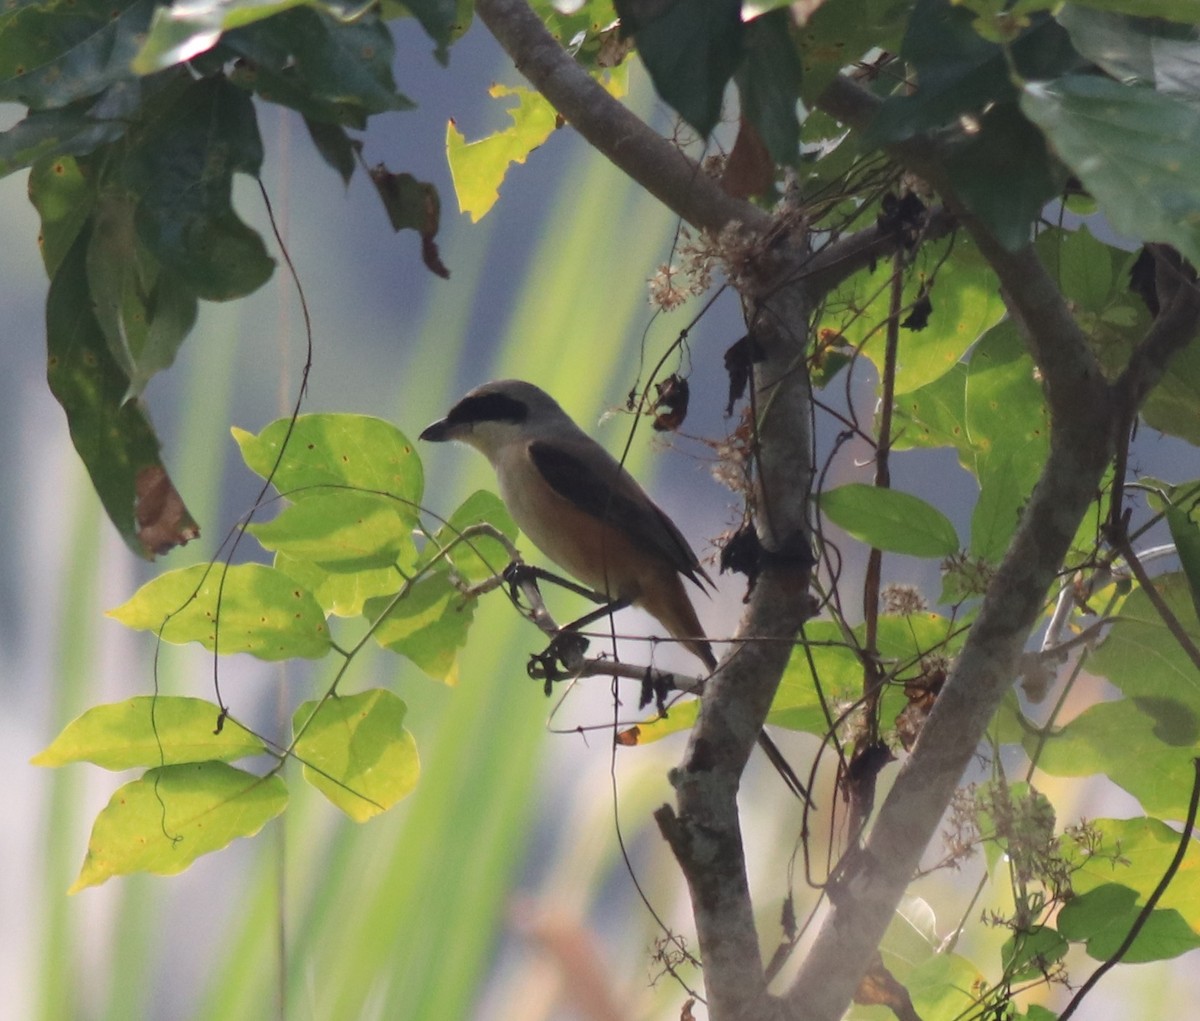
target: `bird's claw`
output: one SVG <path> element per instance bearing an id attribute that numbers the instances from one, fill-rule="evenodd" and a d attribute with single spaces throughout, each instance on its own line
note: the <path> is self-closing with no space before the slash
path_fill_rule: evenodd
<path id="1" fill-rule="evenodd" d="M 564 631 L 555 636 L 543 652 L 531 654 L 527 667 L 527 672 L 532 679 L 544 681 L 545 694 L 549 696 L 555 681 L 575 676 L 583 664 L 585 654 L 589 644 L 588 639 L 576 632 Z"/>

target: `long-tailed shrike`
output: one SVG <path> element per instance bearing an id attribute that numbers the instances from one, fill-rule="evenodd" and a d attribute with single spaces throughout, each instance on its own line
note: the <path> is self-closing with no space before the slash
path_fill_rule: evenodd
<path id="1" fill-rule="evenodd" d="M 711 671 L 718 665 L 682 581 L 686 578 L 702 589 L 713 584 L 677 527 L 612 456 L 584 433 L 547 393 L 526 381 L 503 380 L 487 383 L 469 392 L 442 418 L 423 430 L 420 439 L 435 442 L 457 440 L 471 445 L 487 457 L 496 473 L 502 498 L 519 528 L 546 556 L 585 585 L 618 604 L 642 607 Z M 796 793 L 808 797 L 773 743 L 762 733 L 759 742 Z"/>

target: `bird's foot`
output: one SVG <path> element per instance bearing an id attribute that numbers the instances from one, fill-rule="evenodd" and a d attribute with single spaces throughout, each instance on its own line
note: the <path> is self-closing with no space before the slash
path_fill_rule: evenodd
<path id="1" fill-rule="evenodd" d="M 575 676 L 583 665 L 584 657 L 590 641 L 582 635 L 572 631 L 560 631 L 543 652 L 531 654 L 526 670 L 532 679 L 544 681 L 544 689 L 547 696 L 551 693 L 553 682 Z"/>

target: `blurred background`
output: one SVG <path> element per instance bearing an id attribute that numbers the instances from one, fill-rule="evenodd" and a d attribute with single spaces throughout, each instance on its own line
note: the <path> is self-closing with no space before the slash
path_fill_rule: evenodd
<path id="1" fill-rule="evenodd" d="M 649 812 L 672 796 L 665 772 L 680 756 L 682 737 L 614 755 L 607 731 L 615 710 L 608 684 L 593 680 L 549 701 L 525 674 L 525 657 L 543 643 L 499 595 L 484 601 L 454 689 L 440 686 L 391 653 L 360 656 L 350 677 L 350 689 L 388 684 L 406 700 L 424 771 L 415 795 L 364 827 L 351 822 L 293 776 L 289 809 L 254 839 L 239 841 L 175 877 L 132 876 L 66 897 L 83 857 L 92 820 L 125 778 L 86 765 L 40 771 L 27 761 L 87 706 L 153 691 L 153 640 L 103 617 L 158 570 L 207 559 L 254 498 L 260 481 L 242 466 L 228 427 L 257 431 L 292 408 L 304 358 L 304 327 L 293 284 L 282 267 L 258 294 L 227 306 L 206 305 L 176 365 L 153 382 L 146 395 L 174 480 L 204 529 L 201 539 L 152 566 L 135 560 L 104 517 L 45 384 L 43 306 L 47 286 L 35 243 L 38 228 L 21 173 L 1 181 L 4 374 L 0 374 L 1 471 L 0 612 L 0 772 L 6 810 L 0 814 L 0 1013 L 16 1019 L 256 1018 L 341 1019 L 677 1018 L 688 994 L 653 958 L 663 930 L 639 897 L 616 838 L 658 919 L 690 939 L 687 898 Z M 299 118 L 280 110 L 259 111 L 268 155 L 262 175 L 313 314 L 314 366 L 304 411 L 355 411 L 392 419 L 411 439 L 467 388 L 498 376 L 524 376 L 551 391 L 587 430 L 619 453 L 634 420 L 612 414 L 700 307 L 655 316 L 647 300 L 647 280 L 669 256 L 677 222 L 565 129 L 509 174 L 495 209 L 478 225 L 457 213 L 443 148 L 449 118 L 472 140 L 508 123 L 487 86 L 522 81 L 480 25 L 453 47 L 447 72 L 416 25 L 395 23 L 397 84 L 420 108 L 373 119 L 364 158 L 436 183 L 444 203 L 440 246 L 450 281 L 426 272 L 415 235 L 393 235 L 375 192 L 359 173 L 347 190 L 315 153 Z M 642 420 L 628 458 L 702 556 L 737 516 L 736 498 L 710 478 L 711 449 L 685 437 L 657 443 Z M 756 760 L 741 797 L 763 932 L 772 946 L 800 817 L 775 777 Z M 222 690 L 237 714 L 271 735 L 284 733 L 293 707 L 328 683 L 327 666 L 295 668 L 235 657 L 221 661 Z M 686 432 L 717 439 L 726 433 L 723 351 L 743 334 L 736 297 L 725 295 L 689 333 L 686 362 L 694 395 Z M 1089 1018 L 1182 1016 L 1172 1005 L 1200 998 L 1200 983 L 1182 963 L 1171 972 L 1157 966 L 1152 990 L 1129 967 L 1109 976 Z M 424 448 L 427 507 L 446 514 L 476 487 L 494 488 L 487 464 L 471 450 Z M 937 481 L 940 505 L 964 524 L 975 486 L 950 455 L 918 454 L 904 460 L 906 489 Z M 165 649 L 158 676 L 163 692 L 211 697 L 212 661 L 200 649 Z M 940 877 L 919 887 L 942 935 L 957 922 L 977 873 L 957 888 Z M 733 632 L 743 594 L 739 579 L 720 578 L 718 595 L 697 608 L 714 638 Z M 936 565 L 889 557 L 890 576 L 936 593 Z M 236 199 L 241 216 L 271 236 L 257 187 L 244 181 Z M 668 126 L 642 74 L 633 73 L 633 106 Z M 1142 471 L 1177 455 L 1148 437 L 1141 447 Z M 816 743 L 779 735 L 803 773 Z M 870 472 L 847 450 L 830 485 Z M 1100 790 L 1080 811 L 1129 811 Z M 873 379 L 859 372 L 853 398 L 871 409 Z M 663 646 L 655 662 L 689 669 L 687 656 Z M 616 715 L 636 719 L 636 687 L 628 687 Z M 627 611 L 623 628 L 650 633 L 649 621 Z M 625 657 L 645 662 L 651 647 L 627 642 Z M 798 914 L 816 899 L 798 878 Z M 578 606 L 566 599 L 551 607 L 566 620 Z M 862 565 L 849 563 L 845 580 L 854 585 Z"/>

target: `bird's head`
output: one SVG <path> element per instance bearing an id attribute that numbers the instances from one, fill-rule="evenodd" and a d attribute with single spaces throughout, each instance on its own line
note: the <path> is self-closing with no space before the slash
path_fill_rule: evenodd
<path id="1" fill-rule="evenodd" d="M 535 385 L 519 380 L 501 380 L 487 383 L 472 390 L 459 400 L 444 417 L 428 426 L 420 435 L 421 440 L 436 442 L 456 440 L 470 444 L 490 458 L 508 443 L 531 439 L 548 427 L 562 428 L 564 423 L 574 429 L 574 424 L 553 398 Z"/>

